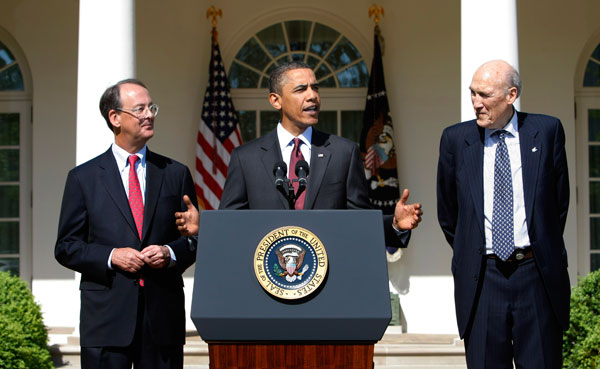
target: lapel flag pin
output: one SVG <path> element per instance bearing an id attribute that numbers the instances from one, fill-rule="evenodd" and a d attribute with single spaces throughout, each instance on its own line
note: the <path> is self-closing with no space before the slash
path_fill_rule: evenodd
<path id="1" fill-rule="evenodd" d="M 318 155 L 319 159 L 320 158 L 324 157 L 324 154 L 320 153 Z"/>
<path id="2" fill-rule="evenodd" d="M 536 148 L 538 147 L 534 147 L 534 149 L 533 147 L 531 151 L 535 153 L 535 151 L 536 153 L 538 149 Z"/>

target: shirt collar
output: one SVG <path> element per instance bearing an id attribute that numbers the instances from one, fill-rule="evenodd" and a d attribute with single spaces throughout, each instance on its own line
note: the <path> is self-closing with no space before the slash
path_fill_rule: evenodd
<path id="1" fill-rule="evenodd" d="M 517 110 L 513 108 L 513 114 L 510 120 L 509 121 L 503 128 L 499 129 L 490 129 L 486 128 L 485 131 L 485 139 L 489 138 L 492 134 L 499 130 L 504 130 L 508 132 L 510 137 L 517 137 L 518 135 L 518 123 Z"/>
<path id="2" fill-rule="evenodd" d="M 128 158 L 131 154 L 119 146 L 115 143 L 113 143 L 111 149 L 112 147 L 112 152 L 117 162 L 119 170 L 123 170 L 127 166 L 128 162 Z M 135 155 L 137 155 L 140 159 L 140 165 L 145 166 L 146 161 L 147 147 L 145 144 L 142 149 L 138 151 Z"/>
<path id="3" fill-rule="evenodd" d="M 290 144 L 290 143 L 295 137 L 283 127 L 280 120 L 277 126 L 277 134 L 279 141 L 281 151 Z M 298 136 L 309 149 L 311 146 L 313 128 L 309 126 L 302 134 Z"/>

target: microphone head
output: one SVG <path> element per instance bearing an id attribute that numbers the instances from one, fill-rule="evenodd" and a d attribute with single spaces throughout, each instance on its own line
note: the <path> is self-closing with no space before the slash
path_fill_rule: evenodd
<path id="1" fill-rule="evenodd" d="M 279 170 L 283 171 L 284 176 L 287 172 L 287 166 L 285 162 L 283 161 L 279 161 L 275 163 L 273 169 L 273 173 L 276 177 L 277 175 L 277 171 Z"/>
<path id="2" fill-rule="evenodd" d="M 305 171 L 304 176 L 308 176 L 309 172 L 309 167 L 308 163 L 304 160 L 299 160 L 296 164 L 295 168 L 295 172 L 296 176 L 300 177 L 300 173 L 299 173 L 301 169 Z"/>

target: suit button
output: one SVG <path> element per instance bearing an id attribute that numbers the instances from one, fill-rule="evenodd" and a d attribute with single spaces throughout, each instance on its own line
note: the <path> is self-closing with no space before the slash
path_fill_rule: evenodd
<path id="1" fill-rule="evenodd" d="M 478 248 L 478 253 L 481 255 L 483 252 L 484 251 L 480 248 L 479 250 Z"/>
<path id="2" fill-rule="evenodd" d="M 478 281 L 478 276 L 476 275 L 473 277 L 474 281 Z"/>

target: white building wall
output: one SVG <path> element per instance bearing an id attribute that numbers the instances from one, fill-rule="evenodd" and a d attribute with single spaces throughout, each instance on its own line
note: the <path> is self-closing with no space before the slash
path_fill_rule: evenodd
<path id="1" fill-rule="evenodd" d="M 411 200 L 423 202 L 425 215 L 402 259 L 389 267 L 392 282 L 400 292 L 409 332 L 456 333 L 450 269 L 451 252 L 437 224 L 435 186 L 439 138 L 444 127 L 460 121 L 460 0 L 445 1 L 431 0 L 408 2 L 386 0 L 378 3 L 386 9 L 380 26 L 386 41 L 384 65 L 395 130 L 401 184 L 411 189 Z M 0 3 L 0 25 L 13 35 L 26 54 L 33 77 L 33 290 L 45 313 L 46 324 L 53 326 L 76 325 L 78 316 L 68 313 L 72 306 L 79 303 L 79 296 L 72 272 L 60 266 L 53 256 L 60 202 L 67 171 L 75 165 L 78 14 L 78 1 L 6 0 Z M 210 43 L 210 24 L 205 18 L 206 9 L 213 3 L 185 0 L 171 1 L 145 0 L 136 7 L 137 76 L 147 83 L 155 101 L 161 105 L 155 136 L 149 144 L 152 149 L 183 162 L 193 169 L 195 138 L 208 71 Z M 570 271 L 573 282 L 577 273 L 575 198 L 575 139 L 573 97 L 574 76 L 583 47 L 600 28 L 597 22 L 600 6 L 595 0 L 552 1 L 532 0 L 518 3 L 519 57 L 524 89 L 521 105 L 523 111 L 540 112 L 559 116 L 565 126 L 572 187 L 571 209 L 565 234 L 570 260 Z M 280 1 L 277 8 L 265 0 L 249 2 L 219 0 L 214 3 L 224 14 L 218 25 L 221 46 L 227 66 L 236 52 L 231 45 L 248 23 L 287 6 L 297 7 L 299 3 L 289 0 Z M 373 25 L 366 15 L 372 1 L 306 0 L 304 6 L 338 17 L 367 43 L 368 50 L 360 50 L 370 59 Z M 191 270 L 186 275 L 187 297 L 191 297 Z M 482 14 L 482 22 L 494 15 Z M 472 32 L 486 32 L 483 27 Z"/>

